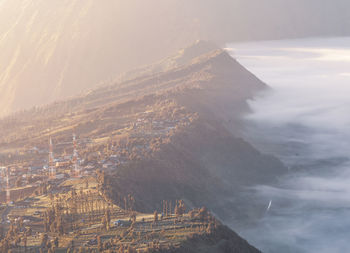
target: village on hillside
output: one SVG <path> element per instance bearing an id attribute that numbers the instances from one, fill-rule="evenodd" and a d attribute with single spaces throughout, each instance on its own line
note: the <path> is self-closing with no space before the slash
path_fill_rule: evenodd
<path id="1" fill-rule="evenodd" d="M 102 134 L 95 138 L 80 138 L 74 133 L 69 141 L 58 143 L 53 132 L 48 138 L 47 144 L 34 146 L 24 151 L 13 159 L 17 162 L 13 164 L 4 164 L 1 168 L 0 225 L 1 252 L 150 252 L 162 249 L 175 249 L 189 238 L 210 232 L 218 223 L 205 208 L 189 210 L 181 199 L 175 202 L 165 200 L 160 203 L 162 209 L 149 214 L 140 213 L 135 210 L 135 200 L 132 195 L 124 196 L 117 204 L 103 192 L 104 177 L 118 170 L 118 168 L 147 154 L 180 127 L 187 127 L 192 120 L 189 116 L 178 111 L 174 117 L 161 118 L 151 111 L 146 111 L 136 115 L 133 121 L 127 122 L 113 134 L 116 138 L 108 138 Z"/>

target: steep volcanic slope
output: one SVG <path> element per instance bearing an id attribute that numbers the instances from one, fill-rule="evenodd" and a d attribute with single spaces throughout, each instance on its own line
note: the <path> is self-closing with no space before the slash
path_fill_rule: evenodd
<path id="1" fill-rule="evenodd" d="M 141 45 L 137 45 L 143 36 L 145 44 L 156 33 L 148 34 L 141 24 L 146 17 L 141 17 L 144 13 L 138 9 L 137 2 L 133 1 L 110 1 L 103 2 L 90 0 L 55 0 L 51 1 L 41 0 L 30 1 L 22 0 L 0 1 L 0 49 L 2 53 L 0 61 L 0 114 L 47 103 L 59 98 L 67 98 L 95 85 L 128 69 L 147 62 Z M 154 58 L 149 54 L 149 60 L 158 59 L 155 43 L 153 52 Z M 138 21 L 134 23 L 129 15 L 136 17 Z M 148 42 L 148 51 L 153 46 Z M 156 25 L 156 22 L 148 22 L 148 24 Z M 152 43 L 157 40 L 152 38 Z M 134 54 L 134 50 L 139 52 Z"/>
<path id="2" fill-rule="evenodd" d="M 274 39 L 293 37 L 332 35 L 337 36 L 349 34 L 349 21 L 348 16 L 349 0 L 315 0 L 303 1 L 287 0 L 283 1 L 269 0 L 223 0 L 219 1 L 209 0 L 170 0 L 166 1 L 152 0 L 126 0 L 105 1 L 83 0 L 1 0 L 0 5 L 0 115 L 37 105 L 42 105 L 56 100 L 73 96 L 89 88 L 95 87 L 99 83 L 140 65 L 146 64 L 160 59 L 198 39 L 207 39 L 222 43 L 239 40 Z"/>

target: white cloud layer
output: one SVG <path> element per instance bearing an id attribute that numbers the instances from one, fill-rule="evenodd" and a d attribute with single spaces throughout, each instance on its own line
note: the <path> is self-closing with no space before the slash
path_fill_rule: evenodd
<path id="1" fill-rule="evenodd" d="M 240 231 L 249 241 L 267 253 L 287 252 L 330 253 L 350 252 L 350 245 L 348 238 L 350 231 L 350 76 L 350 38 L 335 38 L 331 39 L 320 39 L 262 42 L 230 45 L 230 52 L 246 67 L 274 89 L 270 92 L 250 102 L 254 113 L 247 117 L 246 137 L 261 150 L 279 156 L 290 168 L 291 173 L 280 181 L 279 186 L 257 186 L 255 191 L 258 198 L 273 200 L 270 210 L 255 226 Z"/>

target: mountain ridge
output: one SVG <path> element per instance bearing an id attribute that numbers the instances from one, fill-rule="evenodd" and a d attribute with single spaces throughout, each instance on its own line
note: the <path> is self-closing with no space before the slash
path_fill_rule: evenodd
<path id="1" fill-rule="evenodd" d="M 222 49 L 214 49 L 188 58 L 185 65 L 174 66 L 156 74 L 151 66 L 149 73 L 141 69 L 141 76 L 94 89 L 79 97 L 11 115 L 0 121 L 0 158 L 4 165 L 38 168 L 47 162 L 47 140 L 51 138 L 54 146 L 53 150 L 56 156 L 61 157 L 72 151 L 71 140 L 73 134 L 77 135 L 82 169 L 98 175 L 103 171 L 104 176 L 99 176 L 99 190 L 105 198 L 119 206 L 123 206 L 123 199 L 133 195 L 135 202 L 134 208 L 140 212 L 150 212 L 161 209 L 161 204 L 165 199 L 174 202 L 182 198 L 189 208 L 206 206 L 222 220 L 232 220 L 243 222 L 254 220 L 264 213 L 265 203 L 248 203 L 240 195 L 246 188 L 259 184 L 274 184 L 287 170 L 278 159 L 261 153 L 243 139 L 234 134 L 243 114 L 249 111 L 247 100 L 252 98 L 259 92 L 265 90 L 269 87 L 254 76 Z M 33 147 L 41 152 L 32 153 Z"/>
<path id="2" fill-rule="evenodd" d="M 149 212 L 152 207 L 158 205 L 166 196 L 175 198 L 186 198 L 190 203 L 203 204 L 214 203 L 215 197 L 204 199 L 196 189 L 203 186 L 208 195 L 221 192 L 229 196 L 233 189 L 257 183 L 269 183 L 286 171 L 283 165 L 277 159 L 261 154 L 248 143 L 236 136 L 243 114 L 249 112 L 248 99 L 252 99 L 256 93 L 269 89 L 266 85 L 245 69 L 224 50 L 216 48 L 212 51 L 206 52 L 199 50 L 202 55 L 195 55 L 187 60 L 185 65 L 174 66 L 156 74 L 151 66 L 150 72 L 140 71 L 141 76 L 131 78 L 126 81 L 120 81 L 92 90 L 77 98 L 34 109 L 14 115 L 0 122 L 0 127 L 3 133 L 0 143 L 3 151 L 23 145 L 26 150 L 32 146 L 45 147 L 49 136 L 53 137 L 56 142 L 67 142 L 73 133 L 79 133 L 80 138 L 90 138 L 93 146 L 100 147 L 98 139 L 107 139 L 106 145 L 120 139 L 117 134 L 120 128 L 130 129 L 125 132 L 136 132 L 127 136 L 130 141 L 140 139 L 143 146 L 154 138 L 146 137 L 151 133 L 148 125 L 154 125 L 158 121 L 167 121 L 167 117 L 177 122 L 179 117 L 185 117 L 178 124 L 185 124 L 168 132 L 153 144 L 152 151 L 145 154 L 145 159 L 139 158 L 122 170 L 127 174 L 116 174 L 116 181 L 122 175 L 124 182 L 135 182 L 125 185 L 122 181 L 118 191 L 122 195 L 133 194 L 142 203 L 150 203 L 140 207 L 140 210 Z M 134 185 L 147 187 L 143 182 L 143 178 L 129 181 L 133 171 L 139 176 L 144 174 L 139 172 L 149 170 L 149 175 L 154 175 L 154 167 L 164 167 L 168 171 L 174 172 L 174 184 L 165 184 L 166 191 L 152 200 L 147 200 L 153 189 L 136 189 L 128 188 Z M 181 174 L 179 164 L 186 168 L 193 181 L 198 183 L 196 187 L 191 187 L 191 180 L 186 182 L 185 178 L 176 176 Z M 189 199 L 184 192 L 176 194 L 176 188 L 186 188 L 193 196 Z M 226 211 L 214 210 L 224 217 L 230 216 Z M 152 123 L 143 123 L 150 121 L 147 111 L 152 111 Z M 88 148 L 84 156 L 87 161 L 90 152 Z M 259 172 L 259 165 L 263 165 L 264 173 Z M 135 128 L 134 124 L 141 124 L 142 129 Z M 202 175 L 198 182 L 195 175 Z M 167 157 L 165 166 L 162 157 Z M 196 198 L 204 200 L 195 202 Z M 233 181 L 235 186 L 229 186 Z M 171 152 L 174 156 L 167 156 Z M 216 187 L 207 187 L 211 184 Z M 213 181 L 205 178 L 213 178 Z M 162 185 L 161 179 L 158 184 Z M 163 176 L 172 175 L 168 173 Z M 117 186 L 115 182 L 111 184 Z"/>

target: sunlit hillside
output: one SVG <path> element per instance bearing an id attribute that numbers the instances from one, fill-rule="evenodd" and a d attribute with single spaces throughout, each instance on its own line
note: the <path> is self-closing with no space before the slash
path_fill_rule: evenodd
<path id="1" fill-rule="evenodd" d="M 162 48 L 158 44 L 158 35 L 164 34 L 166 26 L 159 22 L 166 13 L 164 4 L 159 3 L 156 10 L 151 13 L 145 13 L 137 1 L 108 1 L 104 2 L 89 0 L 55 0 L 51 1 L 41 0 L 29 1 L 19 0 L 1 1 L 0 10 L 0 48 L 1 52 L 0 65 L 0 114 L 35 105 L 47 103 L 56 99 L 74 95 L 103 81 L 114 77 L 133 66 L 140 65 L 158 58 L 164 51 L 164 44 L 169 46 L 171 41 L 181 40 L 190 41 L 196 40 L 194 36 L 189 37 L 190 32 L 182 38 L 178 37 L 181 30 L 173 30 L 173 36 L 162 42 Z M 167 49 L 173 51 L 179 43 L 175 43 Z M 130 17 L 129 13 L 133 13 L 134 17 Z M 152 19 L 155 14 L 158 18 Z M 149 50 L 153 50 L 151 55 Z"/>
<path id="2" fill-rule="evenodd" d="M 234 0 L 215 1 L 211 0 L 171 0 L 167 1 L 153 0 L 125 0 L 106 1 L 80 0 L 1 0 L 0 8 L 0 115 L 75 95 L 82 91 L 114 78 L 123 72 L 162 58 L 198 39 L 208 39 L 221 43 L 239 40 L 273 39 L 325 35 L 346 35 L 349 26 L 345 11 L 349 1 L 341 0 L 332 1 L 322 0 L 302 1 L 304 7 L 300 8 L 300 1 Z"/>

